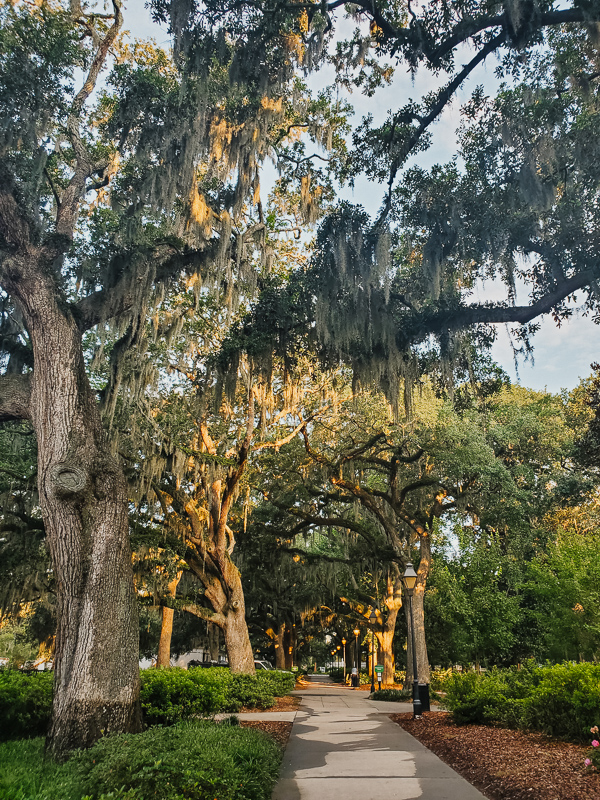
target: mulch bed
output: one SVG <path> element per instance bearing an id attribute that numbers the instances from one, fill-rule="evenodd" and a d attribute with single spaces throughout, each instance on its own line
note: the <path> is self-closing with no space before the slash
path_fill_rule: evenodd
<path id="1" fill-rule="evenodd" d="M 600 800 L 600 775 L 588 773 L 582 763 L 588 750 L 586 746 L 560 742 L 541 734 L 478 725 L 458 726 L 452 722 L 449 714 L 440 712 L 424 713 L 422 720 L 414 720 L 411 713 L 392 714 L 391 719 L 396 722 L 492 800 Z"/>
<path id="2" fill-rule="evenodd" d="M 240 720 L 240 726 L 246 728 L 253 728 L 262 731 L 272 737 L 279 745 L 283 751 L 286 747 L 292 728 L 292 722 L 280 721 L 260 721 Z"/>

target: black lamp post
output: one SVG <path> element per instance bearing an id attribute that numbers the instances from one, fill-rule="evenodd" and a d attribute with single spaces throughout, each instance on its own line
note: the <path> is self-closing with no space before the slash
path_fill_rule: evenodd
<path id="1" fill-rule="evenodd" d="M 360 674 L 359 651 L 359 647 L 358 638 L 361 630 L 357 628 L 353 630 L 355 637 L 355 652 L 356 674 L 356 689 L 360 684 Z"/>
<path id="2" fill-rule="evenodd" d="M 343 663 L 343 676 L 344 686 L 346 683 L 346 639 L 342 637 L 342 641 Z"/>
<path id="3" fill-rule="evenodd" d="M 377 616 L 374 608 L 370 614 L 369 621 L 371 628 L 371 692 L 373 693 L 375 690 L 375 657 L 374 634 L 374 626 L 377 621 Z"/>
<path id="4" fill-rule="evenodd" d="M 413 662 L 413 718 L 420 718 L 422 709 L 419 693 L 415 639 L 413 610 L 412 605 L 412 598 L 417 579 L 417 575 L 411 562 L 407 562 L 403 578 L 403 582 L 405 590 L 409 603 L 409 607 L 411 630 L 412 658 Z"/>

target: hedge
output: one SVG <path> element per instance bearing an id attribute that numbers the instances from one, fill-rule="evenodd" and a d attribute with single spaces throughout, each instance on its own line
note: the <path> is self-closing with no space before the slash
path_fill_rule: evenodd
<path id="1" fill-rule="evenodd" d="M 445 702 L 457 724 L 482 723 L 538 731 L 560 738 L 573 741 L 587 741 L 590 729 L 600 721 L 600 664 L 565 662 L 561 664 L 540 666 L 528 661 L 522 668 L 493 669 L 481 674 L 473 672 L 453 674 L 444 684 L 446 695 Z"/>

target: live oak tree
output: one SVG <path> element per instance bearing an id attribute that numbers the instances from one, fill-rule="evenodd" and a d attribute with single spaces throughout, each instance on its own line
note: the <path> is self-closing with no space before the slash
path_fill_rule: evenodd
<path id="1" fill-rule="evenodd" d="M 555 4 L 446 2 L 417 9 L 384 2 L 353 4 L 351 11 L 357 19 L 371 22 L 370 34 L 359 28 L 351 42 L 341 43 L 333 59 L 345 84 L 360 85 L 360 77 L 385 61 L 433 71 L 443 85 L 420 100 L 401 105 L 378 127 L 369 116 L 355 132 L 345 177 L 362 174 L 387 185 L 381 213 L 373 223 L 363 211 L 343 203 L 325 220 L 309 270 L 280 292 L 282 305 L 294 298 L 292 313 L 282 319 L 274 341 L 290 342 L 302 324 L 323 358 L 350 363 L 362 385 L 375 380 L 393 402 L 400 376 L 408 389 L 423 369 L 423 350 L 429 348 L 442 361 L 449 386 L 454 365 L 474 339 L 481 348 L 493 341 L 495 324 L 515 323 L 516 347 L 528 348 L 540 316 L 551 313 L 558 322 L 572 314 L 575 291 L 584 312 L 596 313 L 597 250 L 596 167 L 598 66 L 596 40 L 599 9 L 597 2 L 557 8 Z M 407 166 L 407 160 L 429 146 L 432 126 L 479 64 L 493 56 L 498 59 L 498 96 L 487 98 L 479 87 L 462 110 L 456 161 L 427 170 Z M 305 4 L 299 12 L 335 28 L 340 2 L 320 6 Z M 486 300 L 484 280 L 493 280 L 505 290 L 503 300 Z M 273 4 L 280 13 L 294 14 L 288 4 Z M 250 324 L 261 330 L 261 306 Z"/>
<path id="2" fill-rule="evenodd" d="M 236 42 L 223 36 L 218 51 L 176 60 L 151 45 L 126 46 L 119 37 L 123 19 L 119 0 L 107 14 L 80 5 L 5 3 L 1 6 L 0 59 L 0 184 L 0 283 L 3 293 L 3 344 L 5 372 L 0 389 L 1 420 L 29 419 L 37 437 L 39 498 L 56 586 L 58 618 L 53 719 L 48 743 L 51 754 L 62 758 L 71 748 L 91 745 L 103 732 L 139 730 L 141 721 L 138 699 L 137 617 L 128 534 L 127 489 L 123 473 L 105 434 L 95 389 L 99 388 L 107 422 L 113 415 L 129 353 L 138 344 L 148 312 L 159 305 L 170 282 L 186 276 L 205 286 L 231 287 L 246 264 L 243 238 L 233 228 L 246 200 L 258 201 L 258 168 L 272 144 L 280 143 L 296 124 L 313 125 L 311 111 L 298 92 L 289 104 L 282 99 L 295 57 L 294 43 L 281 36 L 265 73 L 238 86 L 232 76 Z M 86 362 L 98 337 L 106 344 L 95 352 L 96 361 L 105 359 L 105 381 L 91 387 Z M 138 390 L 149 377 L 144 363 L 135 374 Z M 103 88 L 98 85 L 100 72 L 112 66 Z M 307 187 L 302 207 L 311 205 L 313 195 Z"/>

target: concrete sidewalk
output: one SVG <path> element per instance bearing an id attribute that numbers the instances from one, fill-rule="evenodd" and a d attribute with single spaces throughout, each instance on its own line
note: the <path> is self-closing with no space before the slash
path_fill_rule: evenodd
<path id="1" fill-rule="evenodd" d="M 410 800 L 418 798 L 425 800 L 485 800 L 484 796 L 389 718 L 389 714 L 412 710 L 411 704 L 383 703 L 369 700 L 365 692 L 323 683 L 295 693 L 302 698 L 302 705 L 296 714 L 290 739 L 284 755 L 280 779 L 272 795 L 272 800 Z"/>

